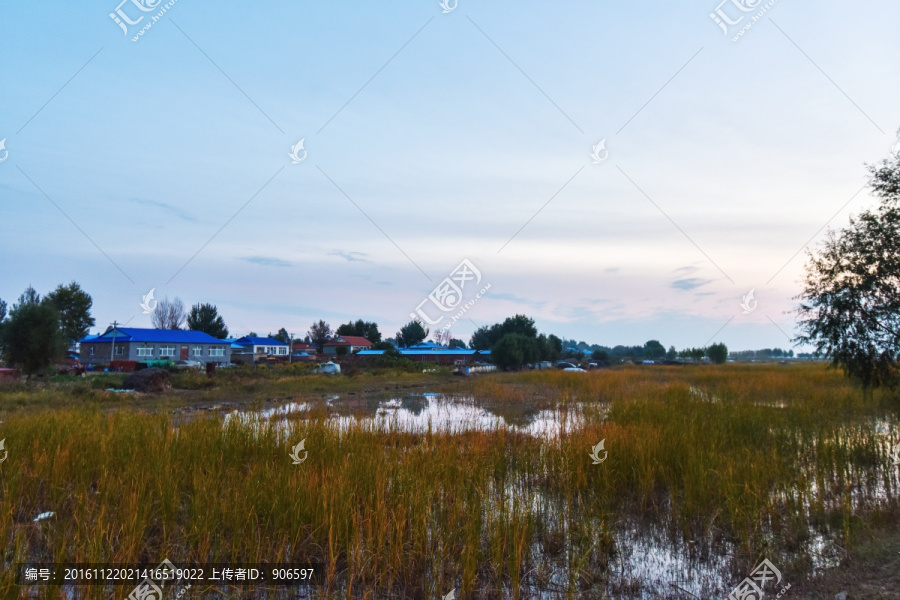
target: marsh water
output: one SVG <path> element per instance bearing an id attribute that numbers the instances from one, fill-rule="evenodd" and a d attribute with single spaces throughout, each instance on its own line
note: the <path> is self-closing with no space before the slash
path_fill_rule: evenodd
<path id="1" fill-rule="evenodd" d="M 614 547 L 604 579 L 606 592 L 613 597 L 642 598 L 704 598 L 725 597 L 741 579 L 734 572 L 732 559 L 736 549 L 720 536 L 685 540 L 663 524 L 651 525 L 641 518 L 622 516 L 614 521 Z M 342 407 L 342 398 L 335 396 L 324 401 L 332 421 L 342 430 L 355 423 L 373 431 L 434 432 L 459 433 L 472 430 L 489 431 L 505 429 L 523 433 L 553 443 L 589 418 L 604 420 L 609 408 L 593 406 L 589 412 L 576 403 L 565 410 L 515 410 L 478 402 L 474 397 L 426 393 L 366 400 L 349 414 Z M 313 408 L 308 402 L 286 402 L 262 410 L 230 412 L 224 415 L 225 424 L 237 422 L 249 427 L 273 426 L 288 429 L 290 423 L 304 419 Z M 795 559 L 809 563 L 814 574 L 838 565 L 841 549 L 835 538 L 810 529 L 808 538 L 796 551 Z M 546 571 L 541 579 L 547 586 L 526 586 L 531 597 L 542 598 L 564 597 L 569 569 L 567 561 L 544 557 L 536 562 Z M 898 472 L 884 477 L 853 500 L 871 507 L 886 499 L 885 484 L 897 488 Z M 551 518 L 554 511 L 564 510 L 560 501 L 538 494 L 530 499 L 538 514 Z M 885 423 L 873 423 L 874 430 L 887 430 Z M 779 410 L 783 405 L 772 405 L 771 410 Z M 531 552 L 540 554 L 541 548 L 534 547 Z M 505 492 L 512 496 L 518 492 L 513 489 Z"/>

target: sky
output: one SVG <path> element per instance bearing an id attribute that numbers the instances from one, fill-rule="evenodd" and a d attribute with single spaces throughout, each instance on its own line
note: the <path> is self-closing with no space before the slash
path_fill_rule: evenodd
<path id="1" fill-rule="evenodd" d="M 696 0 L 660 4 L 574 0 L 563 5 L 525 1 L 268 2 L 261 6 L 224 0 L 211 5 L 190 0 L 7 2 L 0 3 L 0 294 L 11 305 L 29 284 L 43 294 L 74 279 L 93 297 L 98 330 L 113 322 L 149 328 L 144 296 L 214 303 L 233 334 L 286 330 L 302 337 L 313 321 L 373 320 L 390 337 L 418 311 L 463 340 L 477 328 L 518 313 L 532 316 L 541 332 L 603 345 L 641 344 L 651 338 L 681 348 L 723 342 L 733 350 L 792 346 L 806 250 L 875 202 L 866 187 L 867 165 L 889 156 L 900 129 L 899 4 L 893 1 L 800 3 L 795 0 Z"/>

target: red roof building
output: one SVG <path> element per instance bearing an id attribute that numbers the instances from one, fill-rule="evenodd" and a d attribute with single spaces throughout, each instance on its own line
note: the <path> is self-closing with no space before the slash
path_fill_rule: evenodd
<path id="1" fill-rule="evenodd" d="M 365 338 L 357 336 L 339 336 L 324 344 L 324 353 L 331 355 L 337 354 L 337 348 L 342 346 L 347 348 L 347 354 L 362 350 L 369 349 L 373 344 Z"/>

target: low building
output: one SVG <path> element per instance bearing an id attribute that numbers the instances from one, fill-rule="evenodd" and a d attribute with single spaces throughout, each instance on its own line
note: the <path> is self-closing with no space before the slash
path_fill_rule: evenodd
<path id="1" fill-rule="evenodd" d="M 470 365 L 488 360 L 491 354 L 490 350 L 474 350 L 463 348 L 450 349 L 432 342 L 426 342 L 398 350 L 401 357 L 418 362 L 429 363 L 446 366 Z M 377 356 L 383 354 L 385 350 L 364 350 L 357 353 L 358 357 Z"/>
<path id="2" fill-rule="evenodd" d="M 256 362 L 265 361 L 270 358 L 283 359 L 288 359 L 289 351 L 289 344 L 269 337 L 264 338 L 252 336 L 241 337 L 230 342 L 232 361 L 236 363 L 242 363 L 255 364 Z"/>
<path id="3" fill-rule="evenodd" d="M 317 354 L 317 350 L 315 346 L 305 342 L 299 341 L 294 341 L 293 344 L 292 351 L 294 355 L 302 354 L 311 355 L 313 356 Z"/>
<path id="4" fill-rule="evenodd" d="M 231 348 L 229 343 L 199 331 L 111 327 L 105 333 L 95 336 L 88 336 L 79 341 L 79 359 L 82 364 L 109 364 L 112 360 L 142 362 L 165 359 L 174 361 L 185 360 L 197 361 L 202 363 L 227 364 L 231 361 Z"/>
<path id="5" fill-rule="evenodd" d="M 323 348 L 326 355 L 336 355 L 338 347 L 343 346 L 347 348 L 347 353 L 350 354 L 363 350 L 368 350 L 373 344 L 365 338 L 357 336 L 339 336 L 325 343 Z"/>

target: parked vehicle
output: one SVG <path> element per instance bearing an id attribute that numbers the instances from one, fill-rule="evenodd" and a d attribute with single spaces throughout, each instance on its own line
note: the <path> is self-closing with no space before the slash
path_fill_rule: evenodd
<path id="1" fill-rule="evenodd" d="M 204 363 L 198 361 L 192 360 L 179 360 L 174 363 L 175 368 L 180 369 L 201 369 L 205 368 Z"/>

